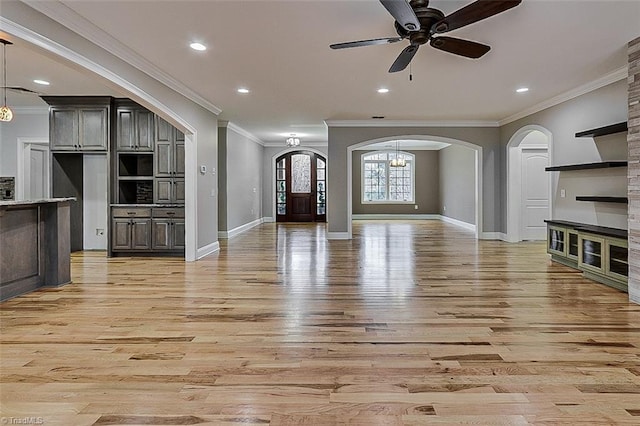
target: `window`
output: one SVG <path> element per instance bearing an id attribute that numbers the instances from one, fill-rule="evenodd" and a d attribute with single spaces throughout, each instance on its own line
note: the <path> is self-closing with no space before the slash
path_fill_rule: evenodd
<path id="1" fill-rule="evenodd" d="M 396 151 L 377 151 L 379 152 L 366 153 L 362 155 L 362 203 L 410 203 L 414 202 L 414 155 L 404 152 L 398 152 L 397 158 L 406 160 L 406 166 L 402 167 L 390 167 L 390 160 L 396 159 Z"/>

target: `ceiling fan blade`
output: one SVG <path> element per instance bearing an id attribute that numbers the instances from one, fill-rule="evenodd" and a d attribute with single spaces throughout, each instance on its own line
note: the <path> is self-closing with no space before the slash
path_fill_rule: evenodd
<path id="1" fill-rule="evenodd" d="M 407 67 L 418 50 L 419 45 L 410 45 L 401 52 L 392 65 L 389 70 L 389 74 L 390 73 L 398 72 L 403 70 Z"/>
<path id="2" fill-rule="evenodd" d="M 0 89 L 4 89 L 18 93 L 29 94 L 41 95 L 41 93 L 28 89 L 22 87 L 12 86 L 0 86 Z"/>
<path id="3" fill-rule="evenodd" d="M 330 45 L 330 49 L 340 49 L 356 47 L 376 45 L 389 44 L 397 42 L 403 39 L 400 37 L 393 37 L 391 38 L 383 38 L 367 40 L 355 41 L 350 42 L 338 43 Z"/>
<path id="4" fill-rule="evenodd" d="M 435 48 L 441 50 L 451 53 L 475 59 L 479 58 L 485 54 L 490 50 L 490 46 L 475 42 L 457 38 L 442 36 L 443 37 L 431 38 L 430 45 Z"/>
<path id="5" fill-rule="evenodd" d="M 381 3 L 400 25 L 407 31 L 415 31 L 420 29 L 420 23 L 415 13 L 407 1 L 408 0 L 380 0 Z"/>
<path id="6" fill-rule="evenodd" d="M 493 16 L 519 5 L 522 0 L 507 0 L 503 1 L 491 0 L 478 0 L 452 13 L 432 26 L 432 33 L 442 33 L 454 30 Z"/>

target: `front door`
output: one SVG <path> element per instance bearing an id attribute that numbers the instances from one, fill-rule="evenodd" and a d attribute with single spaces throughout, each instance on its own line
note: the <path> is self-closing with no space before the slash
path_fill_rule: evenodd
<path id="1" fill-rule="evenodd" d="M 278 158 L 276 162 L 276 221 L 281 222 L 324 222 L 326 218 L 326 162 L 322 156 L 308 151 L 298 151 L 288 153 Z"/>

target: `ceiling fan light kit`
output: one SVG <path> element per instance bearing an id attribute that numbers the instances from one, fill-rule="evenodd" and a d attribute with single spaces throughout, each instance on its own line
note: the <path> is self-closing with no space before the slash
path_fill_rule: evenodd
<path id="1" fill-rule="evenodd" d="M 435 35 L 451 31 L 491 17 L 519 5 L 522 0 L 478 0 L 448 15 L 436 9 L 428 7 L 429 0 L 379 0 L 382 4 L 393 17 L 395 21 L 394 25 L 399 37 L 392 37 L 340 43 L 329 45 L 333 49 L 340 49 L 394 43 L 405 39 L 409 40 L 410 45 L 401 52 L 389 69 L 390 73 L 402 71 L 409 65 L 421 45 L 429 43 L 431 47 L 453 54 L 474 59 L 480 58 L 490 50 L 490 46 L 468 40 L 445 36 L 433 37 Z"/>
<path id="2" fill-rule="evenodd" d="M 9 107 L 8 107 L 6 99 L 7 87 L 6 81 L 7 77 L 6 64 L 6 46 L 13 44 L 9 41 L 4 39 L 0 39 L 0 41 L 3 45 L 3 104 L 0 108 L 0 121 L 7 122 L 11 121 L 13 117 L 13 113 Z"/>

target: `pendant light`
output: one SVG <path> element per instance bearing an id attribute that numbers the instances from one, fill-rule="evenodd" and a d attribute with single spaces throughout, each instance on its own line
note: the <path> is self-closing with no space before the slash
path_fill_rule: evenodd
<path id="1" fill-rule="evenodd" d="M 396 142 L 395 158 L 392 159 L 389 164 L 392 167 L 405 167 L 406 165 L 406 161 L 404 157 L 400 159 L 399 152 L 399 142 L 397 139 Z"/>
<path id="2" fill-rule="evenodd" d="M 0 41 L 3 45 L 3 104 L 0 108 L 0 121 L 8 122 L 12 120 L 13 116 L 13 113 L 7 104 L 6 98 L 7 90 L 7 83 L 6 52 L 6 46 L 14 43 L 4 39 L 0 39 Z"/>
<path id="3" fill-rule="evenodd" d="M 295 138 L 296 134 L 292 133 L 289 138 L 286 139 L 285 143 L 287 147 L 296 147 L 300 145 L 300 139 L 296 137 Z"/>

